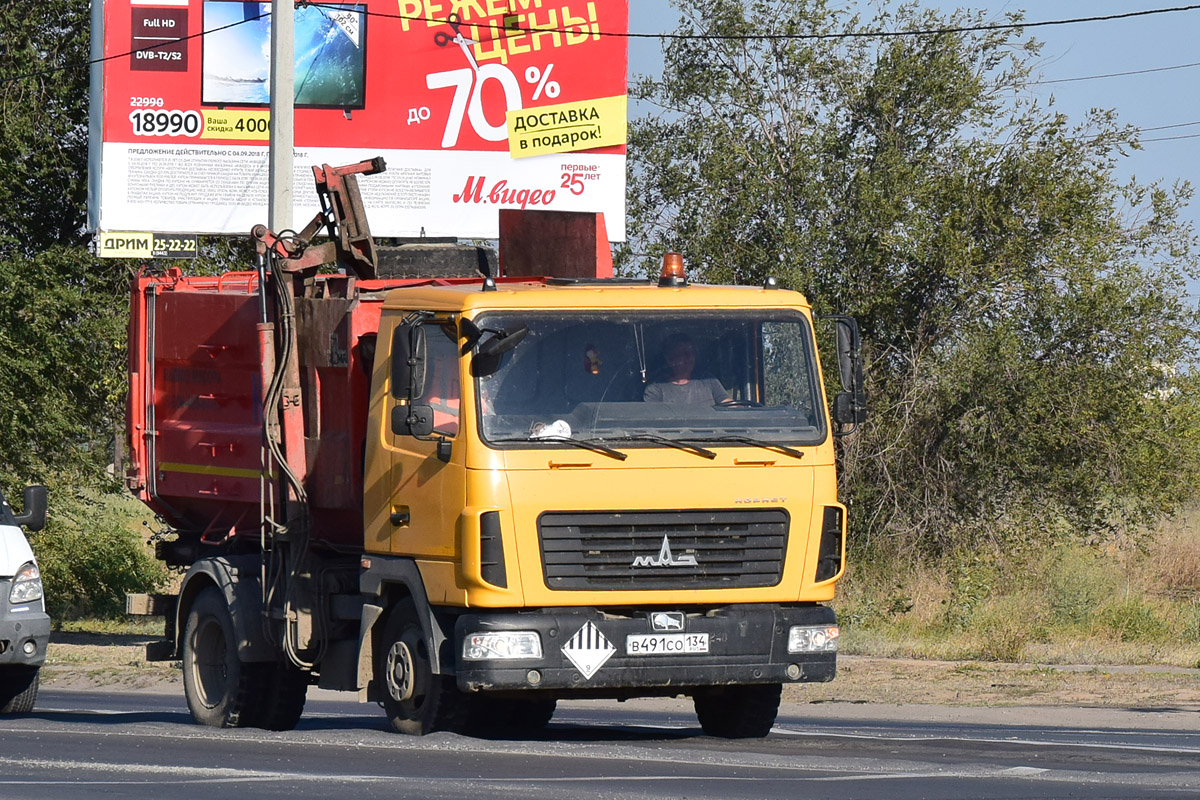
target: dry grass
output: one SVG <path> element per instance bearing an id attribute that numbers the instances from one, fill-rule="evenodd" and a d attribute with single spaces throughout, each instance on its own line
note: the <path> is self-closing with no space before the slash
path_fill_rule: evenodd
<path id="1" fill-rule="evenodd" d="M 1200 598 L 1200 511 L 1191 511 L 1163 526 L 1156 536 L 1144 561 L 1145 580 L 1149 585 L 1157 587 L 1163 594 L 1177 599 L 1195 601 Z"/>
<path id="2" fill-rule="evenodd" d="M 954 553 L 937 563 L 917 563 L 905 558 L 879 564 L 854 565 L 840 587 L 835 606 L 844 625 L 843 648 L 849 653 L 878 657 L 1067 664 L 1200 666 L 1200 510 L 1194 510 L 1162 526 L 1142 547 L 1067 547 L 1019 557 L 1009 553 Z"/>

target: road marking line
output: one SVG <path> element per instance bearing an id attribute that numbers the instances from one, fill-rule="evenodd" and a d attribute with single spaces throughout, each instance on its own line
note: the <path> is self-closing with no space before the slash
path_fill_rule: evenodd
<path id="1" fill-rule="evenodd" d="M 1025 766 L 1017 766 L 1008 769 L 1002 770 L 1002 774 L 1018 776 L 1028 776 L 1037 775 L 1048 772 L 1048 769 Z"/>
<path id="2" fill-rule="evenodd" d="M 1191 755 L 1200 754 L 1200 748 L 1162 746 L 1158 745 L 1138 745 L 1126 743 L 1109 743 L 1054 741 L 1044 741 L 1014 738 L 996 738 L 937 735 L 924 736 L 917 734 L 906 736 L 891 736 L 876 734 L 862 734 L 823 730 L 796 730 L 777 727 L 770 732 L 792 737 L 829 738 L 893 742 L 961 742 L 983 744 L 1004 744 L 1048 748 L 1056 747 L 1065 748 L 1069 747 L 1106 750 L 1135 751 L 1153 753 L 1186 754 Z M 1187 732 L 1179 732 L 1180 737 L 1194 735 Z"/>

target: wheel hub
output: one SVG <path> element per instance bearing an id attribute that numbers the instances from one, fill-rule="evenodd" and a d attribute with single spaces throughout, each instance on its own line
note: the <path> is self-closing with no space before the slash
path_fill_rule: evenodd
<path id="1" fill-rule="evenodd" d="M 386 669 L 388 691 L 392 698 L 399 702 L 410 700 L 413 696 L 414 680 L 414 666 L 412 652 L 405 642 L 400 641 L 393 644 L 388 654 Z"/>

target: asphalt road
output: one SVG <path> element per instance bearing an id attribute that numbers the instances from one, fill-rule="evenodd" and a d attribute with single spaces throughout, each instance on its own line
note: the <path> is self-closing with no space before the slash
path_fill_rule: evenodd
<path id="1" fill-rule="evenodd" d="M 773 733 L 764 740 L 726 741 L 703 736 L 686 701 L 564 702 L 544 736 L 521 740 L 487 740 L 443 734 L 418 739 L 391 734 L 376 706 L 355 704 L 353 697 L 314 690 L 299 728 L 288 733 L 207 729 L 192 723 L 180 695 L 157 692 L 122 693 L 44 688 L 32 716 L 0 719 L 0 798 L 210 798 L 234 792 L 238 798 L 312 797 L 395 798 L 754 798 L 888 798 L 1200 798 L 1200 711 L 1185 709 L 1126 710 L 1039 708 L 971 709 L 954 707 L 829 704 L 785 706 Z"/>

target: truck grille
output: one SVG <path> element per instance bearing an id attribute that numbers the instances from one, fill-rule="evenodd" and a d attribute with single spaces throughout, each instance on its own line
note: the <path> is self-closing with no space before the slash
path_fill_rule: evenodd
<path id="1" fill-rule="evenodd" d="M 545 583 L 549 588 L 558 590 L 633 589 L 703 589 L 777 586 L 782 576 L 789 520 L 784 510 L 669 512 L 543 513 L 538 520 Z"/>

